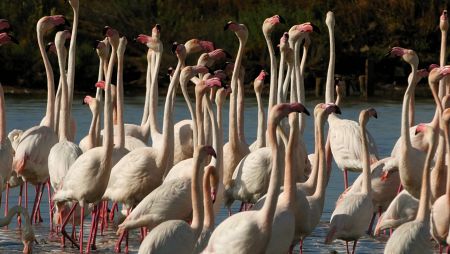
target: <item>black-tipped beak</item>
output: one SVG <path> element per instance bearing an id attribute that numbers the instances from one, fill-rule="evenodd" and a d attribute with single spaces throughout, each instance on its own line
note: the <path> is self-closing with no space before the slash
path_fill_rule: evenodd
<path id="1" fill-rule="evenodd" d="M 232 21 L 229 21 L 224 27 L 224 31 L 228 30 L 229 27 L 232 23 Z"/>
<path id="2" fill-rule="evenodd" d="M 18 44 L 19 44 L 19 41 L 14 37 L 10 35 L 10 38 L 13 43 Z"/>
<path id="3" fill-rule="evenodd" d="M 341 110 L 338 106 L 334 106 L 336 107 L 335 112 L 337 114 L 341 114 Z"/>
<path id="4" fill-rule="evenodd" d="M 110 27 L 109 26 L 105 26 L 102 31 L 103 36 L 106 36 L 107 31 Z"/>
<path id="5" fill-rule="evenodd" d="M 48 52 L 49 52 L 50 49 L 52 45 L 52 42 L 51 42 L 47 43 L 47 44 L 45 48 L 45 51 Z"/>
<path id="6" fill-rule="evenodd" d="M 375 114 L 374 112 L 373 117 L 377 119 L 378 117 L 376 112 Z"/>
<path id="7" fill-rule="evenodd" d="M 101 41 L 97 40 L 95 40 L 92 44 L 94 50 L 97 49 L 98 45 Z"/>
<path id="8" fill-rule="evenodd" d="M 172 45 L 171 51 L 173 51 L 171 52 L 175 54 L 176 52 L 177 46 L 178 48 L 178 43 L 176 42 L 175 41 Z"/>
<path id="9" fill-rule="evenodd" d="M 279 17 L 280 23 L 285 24 L 286 24 L 286 21 L 282 16 L 278 15 Z"/>
<path id="10" fill-rule="evenodd" d="M 161 25 L 160 24 L 156 24 L 156 27 L 158 31 L 161 31 Z"/>
<path id="11" fill-rule="evenodd" d="M 313 27 L 313 32 L 316 32 L 317 34 L 321 34 L 321 32 L 318 26 L 315 25 L 311 23 L 312 29 Z"/>
<path id="12" fill-rule="evenodd" d="M 308 116 L 310 116 L 310 112 L 305 108 L 304 107 L 303 113 L 307 115 Z"/>
<path id="13" fill-rule="evenodd" d="M 83 105 L 87 104 L 84 100 L 83 98 L 82 102 L 82 106 Z"/>
<path id="14" fill-rule="evenodd" d="M 391 56 L 392 52 L 392 49 L 390 49 L 384 56 L 384 58 L 386 58 L 390 56 Z"/>

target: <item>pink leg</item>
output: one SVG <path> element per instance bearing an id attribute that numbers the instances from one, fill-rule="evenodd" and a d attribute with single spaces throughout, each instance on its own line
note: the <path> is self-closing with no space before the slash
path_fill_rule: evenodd
<path id="1" fill-rule="evenodd" d="M 243 211 L 243 210 L 245 207 L 245 202 L 241 202 L 241 206 L 240 207 L 239 212 Z"/>
<path id="2" fill-rule="evenodd" d="M 121 234 L 117 242 L 116 241 L 115 250 L 116 253 L 120 253 L 121 251 L 121 242 L 122 242 L 127 230 L 124 230 Z"/>
<path id="3" fill-rule="evenodd" d="M 93 210 L 92 212 L 91 227 L 89 236 L 87 244 L 86 253 L 90 253 L 91 247 L 92 241 L 93 243 L 94 235 L 96 230 L 97 218 L 98 209 L 98 205 L 95 205 Z"/>
<path id="4" fill-rule="evenodd" d="M 113 221 L 114 217 L 115 209 L 119 210 L 118 209 L 118 207 L 117 202 L 114 202 L 111 209 L 110 214 L 110 218 L 109 216 L 110 221 Z"/>
<path id="5" fill-rule="evenodd" d="M 38 203 L 39 195 L 40 184 L 39 184 L 34 188 L 36 189 L 35 198 L 32 210 L 31 217 L 31 224 L 33 224 L 33 220 L 35 224 L 36 222 L 36 218 L 35 220 L 36 212 L 37 208 L 36 208 Z"/>
<path id="6" fill-rule="evenodd" d="M 25 188 L 25 207 L 27 210 L 28 206 L 28 182 L 26 181 L 24 182 Z"/>
<path id="7" fill-rule="evenodd" d="M 81 212 L 80 222 L 79 243 L 80 243 L 79 245 L 79 249 L 81 254 L 83 253 L 83 230 L 84 224 L 83 226 L 84 222 L 84 207 L 80 206 Z"/>
<path id="8" fill-rule="evenodd" d="M 41 188 L 40 190 L 38 202 L 37 206 L 36 221 L 40 223 L 41 222 L 43 222 L 43 220 L 41 216 L 40 205 L 42 198 L 43 192 L 45 187 L 45 183 L 43 184 L 41 184 Z"/>
<path id="9" fill-rule="evenodd" d="M 22 206 L 22 197 L 23 185 L 24 185 L 23 183 L 20 187 L 20 190 L 18 200 L 18 205 L 21 206 Z M 17 218 L 18 220 L 18 227 L 21 227 L 21 218 L 19 214 Z"/>
<path id="10" fill-rule="evenodd" d="M 300 254 L 303 254 L 303 239 L 301 239 L 300 242 Z"/>
<path id="11" fill-rule="evenodd" d="M 403 189 L 403 187 L 401 183 L 400 184 L 398 188 L 397 194 L 401 192 Z"/>
<path id="12" fill-rule="evenodd" d="M 344 241 L 346 242 L 346 253 L 349 254 L 350 254 L 348 243 L 348 241 Z"/>
<path id="13" fill-rule="evenodd" d="M 293 253 L 294 245 L 295 244 L 291 244 L 289 248 L 289 252 L 287 253 L 292 254 Z"/>
<path id="14" fill-rule="evenodd" d="M 55 232 L 54 226 L 53 223 L 53 205 L 51 192 L 50 187 L 50 182 L 48 179 L 47 183 L 48 201 L 49 210 L 50 222 L 50 228 L 51 232 Z"/>
<path id="15" fill-rule="evenodd" d="M 101 219 L 101 235 L 103 235 L 105 227 L 107 226 L 107 213 L 108 201 L 103 201 L 102 203 L 101 210 L 100 210 L 102 215 Z"/>
<path id="16" fill-rule="evenodd" d="M 74 203 L 71 209 L 66 217 L 63 222 L 61 227 L 62 239 L 61 238 L 63 246 L 61 247 L 64 247 L 64 237 L 65 237 L 71 241 L 73 245 L 75 245 L 78 249 L 79 247 L 79 246 L 67 233 L 65 229 L 66 226 L 68 222 L 78 204 L 77 202 L 75 203 Z"/>
<path id="17" fill-rule="evenodd" d="M 144 227 L 141 227 L 140 230 L 140 241 L 142 242 L 145 237 L 145 232 L 143 231 L 145 231 Z"/>
<path id="18" fill-rule="evenodd" d="M 348 174 L 347 169 L 344 168 L 344 189 L 345 187 L 344 191 L 347 190 L 348 186 Z"/>
<path id="19" fill-rule="evenodd" d="M 129 250 L 128 246 L 129 234 L 127 229 L 126 233 L 126 237 L 125 242 L 126 240 L 125 247 L 125 253 L 128 253 L 128 248 Z M 130 207 L 128 210 L 127 208 L 127 218 L 130 213 L 130 209 L 131 211 Z"/>
<path id="20" fill-rule="evenodd" d="M 8 182 L 6 186 L 5 199 L 5 209 L 4 216 L 7 216 L 8 211 L 9 207 L 8 208 L 9 200 L 9 184 Z M 8 228 L 8 226 L 5 227 Z"/>
<path id="21" fill-rule="evenodd" d="M 100 206 L 98 206 L 96 212 L 95 223 L 95 227 L 93 237 L 93 241 L 91 249 L 94 250 L 96 250 L 96 246 L 95 241 L 96 243 L 96 238 L 98 227 L 98 222 L 100 214 Z"/>
<path id="22" fill-rule="evenodd" d="M 375 214 L 374 212 L 370 222 L 369 227 L 367 231 L 367 234 L 370 235 L 372 234 L 372 230 L 374 222 L 376 216 L 376 212 Z"/>

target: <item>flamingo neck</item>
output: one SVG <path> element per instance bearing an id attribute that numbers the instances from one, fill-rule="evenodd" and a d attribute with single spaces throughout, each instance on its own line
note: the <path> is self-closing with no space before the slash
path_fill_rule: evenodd
<path id="1" fill-rule="evenodd" d="M 262 104 L 261 93 L 259 90 L 257 93 L 256 91 L 256 96 L 258 107 L 258 120 L 257 139 L 257 148 L 261 148 L 266 146 L 266 138 L 265 134 L 266 130 L 265 116 L 264 109 Z"/>
<path id="2" fill-rule="evenodd" d="M 430 195 L 430 164 L 434 154 L 433 152 L 434 148 L 434 144 L 435 140 L 433 139 L 428 145 L 428 149 L 425 161 L 422 177 L 422 183 L 420 194 L 419 206 L 416 218 L 416 221 L 420 221 L 424 222 L 429 221 L 430 213 L 429 205 Z"/>
<path id="3" fill-rule="evenodd" d="M 69 49 L 68 60 L 67 87 L 68 85 L 68 109 L 67 113 L 69 120 L 71 117 L 71 111 L 73 99 L 74 87 L 75 72 L 76 48 L 77 33 L 78 27 L 79 11 L 79 4 L 77 0 L 72 7 L 74 16 L 73 17 L 73 24 L 71 37 Z M 71 136 L 75 136 L 73 132 Z"/>
<path id="4" fill-rule="evenodd" d="M 446 52 L 447 42 L 446 44 L 447 38 L 447 31 L 445 30 L 441 30 L 441 39 L 440 58 L 440 67 L 445 66 L 446 62 Z M 439 83 L 439 90 L 438 94 L 440 99 L 442 99 L 444 96 L 446 92 L 446 86 L 445 81 L 443 78 Z"/>
<path id="5" fill-rule="evenodd" d="M 205 173 L 203 179 L 203 200 L 204 216 L 203 229 L 213 229 L 214 227 L 214 213 L 211 196 L 211 186 L 210 177 L 212 177 L 212 171 L 215 169 L 205 168 Z"/>
<path id="6" fill-rule="evenodd" d="M 277 97 L 277 103 L 281 103 L 285 102 L 287 94 L 287 91 L 285 91 L 283 83 L 283 78 L 285 66 L 285 52 L 281 50 L 280 55 L 279 72 L 278 81 L 278 85 L 277 90 L 278 88 Z"/>
<path id="7" fill-rule="evenodd" d="M 192 103 L 190 99 L 190 96 L 187 90 L 187 83 L 190 81 L 182 79 L 184 80 L 181 80 L 180 84 L 183 96 L 188 107 L 191 117 L 192 121 L 191 126 L 193 133 L 193 143 L 194 145 L 198 144 L 198 135 L 197 120 L 196 113 L 193 108 Z"/>
<path id="8" fill-rule="evenodd" d="M 229 124 L 229 142 L 232 147 L 236 147 L 239 142 L 238 130 L 237 119 L 237 98 L 238 90 L 238 79 L 240 70 L 240 66 L 242 61 L 246 40 L 239 38 L 239 47 L 236 59 L 234 66 L 231 82 L 232 93 L 230 97 Z"/>
<path id="9" fill-rule="evenodd" d="M 280 179 L 280 165 L 282 164 L 281 159 L 281 152 L 278 148 L 277 137 L 276 131 L 278 123 L 272 117 L 269 121 L 268 132 L 269 133 L 268 140 L 272 153 L 272 166 L 270 178 L 269 185 L 266 197 L 267 197 L 265 202 L 261 210 L 260 210 L 263 215 L 263 221 L 268 223 L 263 224 L 269 229 L 269 233 L 272 226 L 272 222 L 277 203 L 279 187 L 281 182 Z"/>
<path id="10" fill-rule="evenodd" d="M 117 113 L 117 117 L 118 137 L 119 137 L 118 142 L 115 146 L 119 148 L 124 148 L 125 146 L 125 135 L 124 124 L 123 113 L 124 109 L 123 80 L 123 69 L 124 55 L 122 52 L 118 52 L 117 57 L 117 84 L 116 88 L 117 98 L 117 110 L 116 108 Z"/>
<path id="11" fill-rule="evenodd" d="M 366 133 L 366 129 L 367 119 L 369 117 L 365 114 L 360 122 L 360 130 L 362 139 L 362 143 L 363 165 L 363 169 L 362 192 L 365 193 L 371 193 L 371 189 L 370 168 L 370 164 L 369 153 L 367 137 Z"/>
<path id="12" fill-rule="evenodd" d="M 271 66 L 270 69 L 270 84 L 269 99 L 268 112 L 270 112 L 271 108 L 276 104 L 277 78 L 277 61 L 273 45 L 271 39 L 270 34 L 264 33 L 264 35 L 267 45 L 269 52 Z"/>
<path id="13" fill-rule="evenodd" d="M 100 60 L 99 67 L 98 77 L 98 81 L 102 81 L 104 79 L 103 70 L 103 66 L 105 61 L 100 57 L 99 60 Z M 96 97 L 95 97 L 98 101 L 102 101 L 102 93 L 101 88 L 97 88 L 96 91 Z"/>
<path id="14" fill-rule="evenodd" d="M 149 105 L 150 131 L 150 135 L 152 139 L 153 143 L 156 140 L 158 135 L 162 135 L 159 129 L 157 121 L 158 99 L 158 75 L 160 67 L 162 52 L 162 44 L 160 49 L 160 51 L 154 53 L 155 57 L 154 58 L 154 68 L 152 68 L 152 77 L 150 97 L 152 99 L 149 101 Z M 163 116 L 167 117 L 167 115 Z"/>
<path id="15" fill-rule="evenodd" d="M 104 124 L 103 147 L 104 151 L 103 164 L 105 169 L 105 173 L 110 174 L 112 164 L 111 161 L 112 152 L 114 144 L 113 139 L 113 121 L 112 110 L 113 104 L 112 106 L 111 84 L 112 74 L 117 55 L 116 56 L 117 49 L 112 45 L 112 52 L 110 58 L 109 64 L 108 65 L 108 69 L 105 82 L 105 91 L 104 120 Z"/>
<path id="16" fill-rule="evenodd" d="M 330 51 L 330 56 L 328 68 L 327 75 L 325 94 L 325 103 L 333 103 L 334 101 L 334 85 L 335 63 L 335 44 L 334 31 L 334 27 L 332 26 L 328 26 L 329 33 Z"/>
<path id="17" fill-rule="evenodd" d="M 97 142 L 97 140 L 100 134 L 99 121 L 99 113 L 93 111 L 92 114 L 92 119 L 89 130 L 88 136 L 89 148 L 87 149 L 90 149 L 99 145 Z M 97 134 L 97 130 L 98 128 L 98 132 Z"/>
<path id="18" fill-rule="evenodd" d="M 200 85 L 196 85 L 195 93 L 196 99 L 196 122 L 197 120 L 196 125 L 198 130 L 197 137 L 197 146 L 200 145 L 204 145 L 205 143 L 205 137 L 203 120 L 204 118 L 202 105 L 202 101 L 204 96 L 204 91 L 198 91 L 204 89 L 197 87 Z"/>
<path id="19" fill-rule="evenodd" d="M 151 96 L 150 94 L 152 86 L 151 87 L 152 79 L 152 57 L 154 53 L 151 49 L 148 49 L 147 54 L 147 62 L 146 81 L 146 90 L 144 106 L 143 117 L 142 115 L 141 125 L 145 125 L 149 120 L 149 101 Z"/>
<path id="20" fill-rule="evenodd" d="M 68 112 L 68 87 L 66 75 L 65 71 L 65 67 L 66 57 L 61 48 L 57 47 L 57 51 L 59 68 L 61 77 L 61 82 L 60 86 L 61 88 L 61 92 L 60 111 L 58 112 L 60 116 L 59 118 L 60 122 L 59 126 L 59 130 L 58 132 L 60 141 L 67 141 L 69 133 L 68 134 L 69 128 L 69 120 L 67 112 Z"/>
<path id="21" fill-rule="evenodd" d="M 284 191 L 286 195 L 286 199 L 290 207 L 292 207 L 296 196 L 296 188 L 295 179 L 297 178 L 296 174 L 296 170 L 294 170 L 295 158 L 295 150 L 299 148 L 298 143 L 298 139 L 299 131 L 297 123 L 298 121 L 298 115 L 296 115 L 290 130 L 288 145 L 287 145 L 285 157 L 285 164 L 284 187 Z"/>
<path id="22" fill-rule="evenodd" d="M 163 134 L 162 141 L 162 149 L 158 156 L 160 156 L 158 159 L 160 165 L 162 165 L 161 169 L 164 169 L 164 173 L 163 177 L 165 177 L 173 164 L 174 158 L 173 150 L 174 152 L 174 125 L 173 120 L 174 102 L 176 94 L 175 92 L 179 82 L 182 63 L 179 60 L 173 76 L 173 77 L 169 85 L 164 108 Z"/>
<path id="23" fill-rule="evenodd" d="M 54 79 L 53 70 L 45 50 L 44 41 L 42 32 L 38 28 L 37 33 L 38 43 L 41 54 L 44 64 L 46 72 L 47 80 L 47 98 L 46 117 L 45 115 L 46 120 L 43 125 L 55 130 L 54 119 L 54 106 L 55 96 Z"/>
<path id="24" fill-rule="evenodd" d="M 319 199 L 323 199 L 325 193 L 327 182 L 327 174 L 326 165 L 325 152 L 323 134 L 324 124 L 326 116 L 325 117 L 325 112 L 321 112 L 316 123 L 317 132 L 316 135 L 318 136 L 316 145 L 318 148 L 318 157 L 316 157 L 316 164 L 319 165 L 317 174 L 318 176 L 316 189 L 313 195 Z"/>
<path id="25" fill-rule="evenodd" d="M 445 144 L 447 153 L 446 154 L 446 160 L 449 161 L 450 161 L 450 152 L 447 151 L 450 151 L 450 139 L 449 122 L 445 122 L 444 126 L 445 142 L 446 140 Z M 447 177 L 446 190 L 446 194 L 448 201 L 449 205 L 450 203 L 450 163 L 448 163 L 447 168 Z"/>
<path id="26" fill-rule="evenodd" d="M 414 96 L 416 83 L 414 81 L 417 77 L 417 66 L 413 64 L 411 64 L 411 65 L 413 76 L 405 92 L 405 93 L 402 106 L 402 110 L 401 131 L 401 135 L 403 144 L 408 148 L 411 147 L 411 142 L 409 130 L 409 106 L 411 97 Z"/>
<path id="27" fill-rule="evenodd" d="M 205 161 L 202 155 L 198 155 L 194 157 L 194 165 L 192 171 L 191 183 L 191 187 L 192 209 L 193 207 L 192 216 L 192 220 L 191 227 L 195 234 L 196 238 L 199 236 L 202 230 L 204 217 L 204 213 L 202 199 L 203 201 L 202 184 L 202 178 L 204 165 L 202 165 L 201 161 Z"/>
<path id="28" fill-rule="evenodd" d="M 242 68 L 239 73 L 238 84 L 238 88 L 237 109 L 237 120 L 238 132 L 239 142 L 242 144 L 246 144 L 244 128 L 244 99 L 244 82 L 245 70 Z"/>

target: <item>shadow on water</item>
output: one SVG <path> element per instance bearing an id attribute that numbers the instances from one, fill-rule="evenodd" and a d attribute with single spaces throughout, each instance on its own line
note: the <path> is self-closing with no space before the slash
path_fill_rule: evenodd
<path id="1" fill-rule="evenodd" d="M 369 122 L 368 128 L 376 140 L 381 158 L 388 156 L 400 133 L 401 109 L 401 101 L 387 101 L 368 102 L 352 101 L 342 106 L 343 118 L 357 120 L 360 109 L 371 107 L 376 108 L 379 118 Z M 326 194 L 325 206 L 320 225 L 315 229 L 312 235 L 304 241 L 304 253 L 345 253 L 345 242 L 337 240 L 330 245 L 323 244 L 328 228 L 328 223 L 338 197 L 343 190 L 343 179 L 341 172 L 334 163 L 333 168 Z M 7 96 L 6 100 L 7 114 L 7 129 L 26 129 L 40 122 L 45 108 L 45 98 L 30 98 Z M 73 248 L 66 242 L 66 248 L 61 250 L 59 238 L 49 237 L 49 221 L 47 192 L 45 192 L 42 199 L 41 212 L 45 223 L 33 225 L 39 245 L 35 245 L 35 253 L 79 253 Z M 13 218 L 13 223 L 7 228 L 0 228 L 0 253 L 22 253 L 23 246 L 20 239 L 20 232 L 17 228 L 17 220 Z M 256 102 L 255 98 L 246 98 L 245 118 L 245 132 L 248 143 L 254 142 L 257 126 Z M 87 107 L 75 102 L 73 106 L 73 115 L 77 121 L 77 142 L 86 134 L 92 117 Z M 387 236 L 375 237 L 366 236 L 359 240 L 356 253 L 382 253 L 387 240 Z M 143 97 L 126 98 L 125 105 L 125 122 L 139 123 L 142 115 Z M 111 224 L 103 236 L 99 236 L 97 242 L 98 250 L 92 253 L 113 253 L 115 240 L 118 239 Z M 416 116 L 417 122 L 428 122 L 432 119 L 434 112 L 433 101 L 417 101 Z M 304 138 L 308 151 L 313 151 L 314 143 L 312 118 L 308 116 Z M 175 105 L 175 121 L 187 119 L 189 115 L 182 98 L 177 98 Z M 138 230 L 134 230 L 130 237 L 130 253 L 137 253 L 139 246 L 139 237 Z M 227 141 L 228 127 L 227 121 L 228 109 L 224 108 L 224 137 Z M 18 188 L 11 190 L 10 205 L 17 204 Z M 227 211 L 223 208 L 217 217 L 217 225 L 227 217 Z M 29 186 L 29 201 L 28 208 L 31 209 L 34 198 L 34 188 Z M 90 218 L 86 218 L 84 235 L 86 244 L 90 225 Z M 311 111 L 318 101 L 307 102 L 307 108 Z M 232 209 L 235 213 L 239 209 L 240 203 L 235 202 Z M 162 107 L 159 106 L 159 124 L 162 124 Z M 354 180 L 358 175 L 354 173 L 349 173 L 350 181 Z M 159 105 L 163 105 L 164 98 L 160 98 Z M 4 203 L 2 203 L 0 212 L 4 210 Z M 75 99 L 74 102 L 81 101 L 81 97 Z M 295 251 L 297 254 L 299 250 L 297 244 Z M 3 197 L 2 202 L 6 201 Z"/>

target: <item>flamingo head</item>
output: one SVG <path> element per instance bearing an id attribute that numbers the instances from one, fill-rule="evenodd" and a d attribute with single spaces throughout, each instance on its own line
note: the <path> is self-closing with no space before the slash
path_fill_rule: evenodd
<path id="1" fill-rule="evenodd" d="M 192 54 L 202 52 L 209 52 L 214 50 L 214 43 L 210 41 L 195 39 L 191 39 L 186 42 L 185 45 L 187 53 L 188 54 Z"/>
<path id="2" fill-rule="evenodd" d="M 256 79 L 259 80 L 263 80 L 268 76 L 270 75 L 263 69 L 259 74 Z"/>
<path id="3" fill-rule="evenodd" d="M 119 32 L 115 29 L 108 26 L 105 26 L 103 29 L 103 35 L 109 38 L 108 39 L 108 40 L 112 47 L 117 48 L 119 43 L 119 36 L 120 38 Z"/>
<path id="4" fill-rule="evenodd" d="M 325 112 L 327 114 L 335 113 L 336 114 L 341 114 L 341 110 L 340 109 L 336 104 L 332 103 L 320 103 L 316 105 L 315 112 L 317 112 L 317 110 L 321 110 Z"/>
<path id="5" fill-rule="evenodd" d="M 220 79 L 216 77 L 215 77 L 208 79 L 203 82 L 205 82 L 205 86 L 210 88 L 219 87 L 219 88 L 222 87 L 222 83 Z"/>
<path id="6" fill-rule="evenodd" d="M 51 52 L 55 54 L 56 54 L 56 47 L 54 43 L 55 42 L 49 42 L 46 46 L 45 48 L 46 52 Z"/>
<path id="7" fill-rule="evenodd" d="M 310 22 L 307 22 L 305 23 L 292 26 L 290 30 L 289 31 L 289 36 L 291 41 L 296 41 L 302 38 L 302 39 L 308 37 L 311 32 L 315 32 L 319 34 L 320 34 L 320 30 L 317 26 Z"/>
<path id="8" fill-rule="evenodd" d="M 55 38 L 55 44 L 56 50 L 59 47 L 64 47 L 65 42 L 71 38 L 71 34 L 69 30 L 63 30 L 65 31 L 60 31 L 56 33 Z"/>
<path id="9" fill-rule="evenodd" d="M 429 83 L 438 85 L 437 84 L 441 79 L 450 74 L 450 65 L 449 65 L 441 67 L 432 69 L 429 74 Z"/>
<path id="10" fill-rule="evenodd" d="M 373 108 L 369 108 L 361 111 L 359 117 L 359 122 L 361 126 L 365 125 L 368 121 L 370 117 L 378 118 L 377 117 L 377 111 Z"/>
<path id="11" fill-rule="evenodd" d="M 105 81 L 98 81 L 95 85 L 96 88 L 105 89 L 106 83 L 105 85 Z"/>
<path id="12" fill-rule="evenodd" d="M 231 59 L 232 57 L 228 52 L 222 49 L 216 49 L 208 53 L 208 56 L 215 61 L 216 61 L 223 59 L 227 59 L 225 58 Z"/>
<path id="13" fill-rule="evenodd" d="M 65 26 L 70 26 L 70 24 L 67 20 L 63 15 L 55 15 L 51 16 L 45 16 L 40 19 L 39 20 L 37 24 L 37 31 L 44 34 L 48 33 L 51 30 L 56 27 L 58 31 L 59 30 L 63 30 L 67 27 Z"/>
<path id="14" fill-rule="evenodd" d="M 176 42 L 174 42 L 172 46 L 172 52 L 175 54 L 180 58 L 185 59 L 186 57 L 186 49 L 184 45 Z"/>
<path id="15" fill-rule="evenodd" d="M 428 68 L 428 76 L 430 71 L 431 72 L 433 69 L 441 67 L 437 64 L 430 64 Z"/>
<path id="16" fill-rule="evenodd" d="M 286 49 L 288 46 L 289 48 L 288 40 L 289 42 L 289 33 L 286 32 L 285 31 L 280 39 L 280 44 L 277 46 L 281 49 L 279 50 L 282 51 Z"/>
<path id="17" fill-rule="evenodd" d="M 334 13 L 332 11 L 328 11 L 326 15 L 326 19 L 325 21 L 327 26 L 330 27 L 334 28 L 335 24 L 335 20 Z"/>
<path id="18" fill-rule="evenodd" d="M 11 25 L 7 19 L 0 19 L 0 32 L 8 32 L 12 30 L 12 26 Z"/>
<path id="19" fill-rule="evenodd" d="M 88 95 L 86 96 L 85 97 L 82 102 L 82 104 L 89 104 L 94 100 L 96 99 Z"/>
<path id="20" fill-rule="evenodd" d="M 19 43 L 16 38 L 15 38 L 11 35 L 5 32 L 1 33 L 0 34 L 0 46 L 1 46 L 8 43 L 12 43 L 19 44 Z"/>
<path id="21" fill-rule="evenodd" d="M 213 147 L 209 145 L 203 145 L 205 146 L 201 146 L 199 150 L 199 153 L 202 154 L 208 155 L 212 156 L 216 158 L 217 156 L 215 151 Z"/>
<path id="22" fill-rule="evenodd" d="M 214 77 L 216 77 L 220 79 L 221 80 L 226 80 L 227 78 L 227 77 L 226 73 L 222 70 L 217 70 L 215 71 L 214 72 Z"/>
<path id="23" fill-rule="evenodd" d="M 247 27 L 243 24 L 239 24 L 235 22 L 231 21 L 230 21 L 224 26 L 224 30 L 230 30 L 234 32 L 240 40 L 246 41 L 248 37 L 248 31 Z"/>
<path id="24" fill-rule="evenodd" d="M 152 37 L 154 37 L 158 39 L 160 38 L 161 26 L 160 24 L 156 24 L 152 29 Z"/>
<path id="25" fill-rule="evenodd" d="M 419 69 L 417 72 L 418 77 L 421 78 L 427 77 L 429 75 L 429 71 L 426 69 Z"/>
<path id="26" fill-rule="evenodd" d="M 419 123 L 416 127 L 415 131 L 415 135 L 418 135 L 420 133 L 424 133 L 427 128 L 427 125 L 424 123 Z"/>
<path id="27" fill-rule="evenodd" d="M 281 103 L 274 106 L 272 108 L 269 115 L 269 121 L 270 125 L 277 124 L 281 121 L 282 118 L 286 117 L 291 113 L 297 112 L 298 113 L 303 113 L 307 115 L 310 115 L 309 111 L 306 108 L 303 104 L 296 102 L 292 103 Z"/>
<path id="28" fill-rule="evenodd" d="M 169 76 L 173 76 L 174 72 L 174 69 L 171 65 L 169 68 L 168 66 L 167 75 Z"/>
<path id="29" fill-rule="evenodd" d="M 275 15 L 273 16 L 268 18 L 267 17 L 263 23 L 262 30 L 263 28 L 263 33 L 266 35 L 270 35 L 275 27 L 277 25 L 281 23 L 286 23 L 285 19 L 279 15 Z"/>
<path id="30" fill-rule="evenodd" d="M 388 54 L 399 57 L 402 57 L 403 60 L 408 63 L 414 65 L 418 66 L 419 61 L 418 57 L 415 51 L 411 49 L 407 49 L 400 47 L 393 47 Z"/>
<path id="31" fill-rule="evenodd" d="M 447 10 L 443 10 L 443 11 L 440 17 L 440 21 L 439 26 L 441 31 L 446 31 L 444 32 L 448 31 L 449 25 L 448 21 Z"/>

